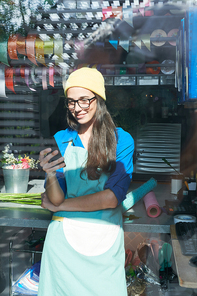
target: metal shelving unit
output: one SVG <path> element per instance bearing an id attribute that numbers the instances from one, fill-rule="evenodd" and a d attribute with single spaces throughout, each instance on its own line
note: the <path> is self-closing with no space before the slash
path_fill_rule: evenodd
<path id="1" fill-rule="evenodd" d="M 14 278 L 13 266 L 14 256 L 14 252 L 18 252 L 19 253 L 24 252 L 22 253 L 27 253 L 31 254 L 31 265 L 35 265 L 36 255 L 41 255 L 42 253 L 42 249 L 38 250 L 37 251 L 35 247 L 31 247 L 27 245 L 27 241 L 25 241 L 21 243 L 21 247 L 18 247 L 18 248 L 14 246 L 13 240 L 10 240 L 9 245 L 9 296 L 26 296 L 25 294 L 15 293 L 13 291 L 12 286 L 13 288 Z M 32 227 L 32 234 L 28 238 L 28 240 L 31 236 L 35 238 L 40 236 L 42 237 L 44 233 L 43 231 L 37 231 L 37 233 Z M 39 232 L 42 233 L 38 236 L 38 234 Z"/>

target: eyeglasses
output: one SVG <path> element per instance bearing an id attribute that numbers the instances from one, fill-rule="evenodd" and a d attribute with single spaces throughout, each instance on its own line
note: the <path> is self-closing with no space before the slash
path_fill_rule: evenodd
<path id="1" fill-rule="evenodd" d="M 76 109 L 75 108 L 75 104 L 77 103 L 80 108 L 83 109 L 88 109 L 90 106 L 90 102 L 95 99 L 96 99 L 96 96 L 93 97 L 89 99 L 85 98 L 84 98 L 76 100 L 74 100 L 67 98 L 65 102 L 66 107 L 70 110 Z"/>

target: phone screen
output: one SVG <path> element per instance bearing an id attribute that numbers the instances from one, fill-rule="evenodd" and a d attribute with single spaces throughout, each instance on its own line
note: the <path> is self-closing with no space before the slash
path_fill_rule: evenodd
<path id="1" fill-rule="evenodd" d="M 56 150 L 58 150 L 58 152 L 60 155 L 61 157 L 61 153 L 58 146 L 56 141 L 54 137 L 53 138 L 52 146 L 51 147 L 53 151 Z"/>
<path id="2" fill-rule="evenodd" d="M 53 136 L 53 140 L 51 145 L 50 146 L 52 150 L 53 151 L 57 150 L 58 152 L 58 154 L 54 156 L 51 160 L 52 161 L 56 160 L 61 157 L 62 157 L 61 153 L 58 146 L 56 141 L 54 137 Z"/>

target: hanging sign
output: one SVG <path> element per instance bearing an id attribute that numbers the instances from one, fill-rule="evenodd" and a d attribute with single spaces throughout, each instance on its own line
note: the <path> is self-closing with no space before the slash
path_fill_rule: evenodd
<path id="1" fill-rule="evenodd" d="M 117 8 L 113 7 L 112 8 L 112 16 L 110 17 L 121 19 L 122 21 L 122 7 L 115 7 Z"/>
<path id="2" fill-rule="evenodd" d="M 26 48 L 27 56 L 30 61 L 36 65 L 37 65 L 37 63 L 35 59 L 35 45 L 36 35 L 34 34 L 28 34 L 26 40 Z"/>
<path id="3" fill-rule="evenodd" d="M 5 66 L 2 64 L 0 64 L 0 97 L 7 97 L 5 93 Z"/>
<path id="4" fill-rule="evenodd" d="M 144 16 L 144 8 L 139 8 L 139 12 L 143 15 L 141 16 Z"/>
<path id="5" fill-rule="evenodd" d="M 125 51 L 129 52 L 129 40 L 121 40 L 120 38 L 119 43 L 119 44 Z"/>
<path id="6" fill-rule="evenodd" d="M 133 27 L 133 11 L 132 7 L 126 7 L 128 8 L 123 8 L 122 11 L 123 20 L 129 24 L 129 25 Z"/>
<path id="7" fill-rule="evenodd" d="M 11 35 L 10 37 L 9 35 L 8 44 L 8 52 L 10 59 L 14 59 L 18 60 L 17 51 L 17 40 L 18 36 L 16 35 Z"/>
<path id="8" fill-rule="evenodd" d="M 141 39 L 139 39 L 139 37 L 135 40 L 133 40 L 133 43 L 141 49 Z"/>
<path id="9" fill-rule="evenodd" d="M 110 6 L 106 8 L 102 8 L 102 12 L 103 16 L 102 21 L 103 21 L 108 18 L 111 18 L 112 16 L 112 7 Z"/>
<path id="10" fill-rule="evenodd" d="M 150 46 L 150 34 L 144 34 L 141 36 L 141 40 L 148 49 L 150 51 L 151 51 Z"/>
<path id="11" fill-rule="evenodd" d="M 110 43 L 116 50 L 118 46 L 118 40 L 109 40 Z"/>

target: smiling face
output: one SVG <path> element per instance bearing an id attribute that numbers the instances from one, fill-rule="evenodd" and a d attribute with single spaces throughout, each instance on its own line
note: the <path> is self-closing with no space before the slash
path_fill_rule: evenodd
<path id="1" fill-rule="evenodd" d="M 94 116 L 96 111 L 97 105 L 97 100 L 95 99 L 91 101 L 90 100 L 90 104 L 89 108 L 85 109 L 82 109 L 76 102 L 75 104 L 75 108 L 71 110 L 70 111 L 72 115 L 75 119 L 80 125 L 88 128 L 92 126 L 94 121 Z M 95 95 L 93 92 L 87 89 L 80 87 L 72 87 L 67 90 L 67 98 L 71 99 L 74 101 L 81 99 L 90 99 L 94 97 Z"/>

